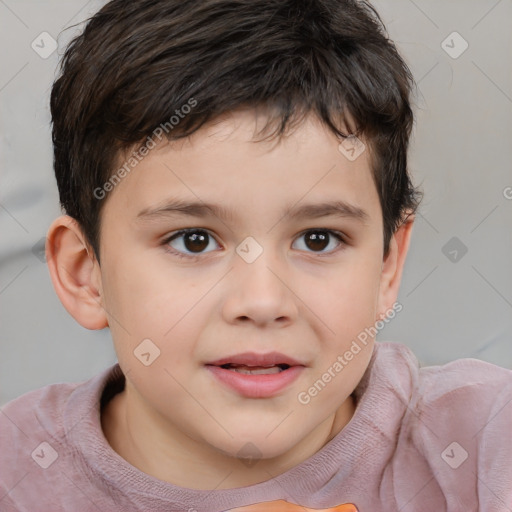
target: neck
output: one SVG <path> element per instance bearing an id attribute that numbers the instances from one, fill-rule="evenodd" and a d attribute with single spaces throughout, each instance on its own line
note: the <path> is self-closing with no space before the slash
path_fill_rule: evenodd
<path id="1" fill-rule="evenodd" d="M 311 432 L 290 450 L 276 457 L 258 460 L 252 463 L 232 457 L 199 440 L 193 439 L 176 427 L 148 410 L 146 414 L 142 414 L 135 392 L 127 383 L 125 389 L 113 397 L 103 410 L 101 418 L 104 435 L 113 449 L 128 462 L 146 474 L 178 486 L 203 490 L 236 488 L 257 484 L 284 473 L 313 455 L 340 432 L 353 416 L 355 409 L 355 401 L 351 395 L 336 412 L 325 419 Z"/>

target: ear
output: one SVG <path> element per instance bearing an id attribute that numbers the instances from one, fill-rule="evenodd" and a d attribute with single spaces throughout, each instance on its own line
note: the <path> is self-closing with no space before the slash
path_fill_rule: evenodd
<path id="1" fill-rule="evenodd" d="M 46 259 L 53 285 L 58 296 L 65 308 L 79 324 L 88 329 L 101 329 L 108 326 L 107 316 L 103 306 L 100 268 L 92 249 L 87 242 L 77 221 L 66 214 L 54 220 L 47 233 L 46 252 Z"/>
<path id="2" fill-rule="evenodd" d="M 414 222 L 414 215 L 409 215 L 395 232 L 390 241 L 390 247 L 387 255 L 383 260 L 378 302 L 378 319 L 382 319 L 386 316 L 386 312 L 393 308 L 398 296 L 399 287 L 411 237 L 412 229 Z"/>

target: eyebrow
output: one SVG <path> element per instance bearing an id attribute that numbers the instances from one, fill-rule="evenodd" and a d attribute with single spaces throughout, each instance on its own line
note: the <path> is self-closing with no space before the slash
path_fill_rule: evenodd
<path id="1" fill-rule="evenodd" d="M 221 205 L 195 201 L 190 202 L 177 199 L 171 199 L 162 204 L 142 209 L 136 217 L 137 221 L 149 221 L 172 216 L 187 216 L 203 218 L 214 216 L 226 221 L 233 220 L 234 216 L 233 211 Z M 289 206 L 284 210 L 282 218 L 288 216 L 291 220 L 313 219 L 330 216 L 342 217 L 352 219 L 365 224 L 370 218 L 369 214 L 364 210 L 358 206 L 354 205 L 342 200 L 337 200 L 320 203 L 305 204 L 298 206 L 293 205 Z"/>

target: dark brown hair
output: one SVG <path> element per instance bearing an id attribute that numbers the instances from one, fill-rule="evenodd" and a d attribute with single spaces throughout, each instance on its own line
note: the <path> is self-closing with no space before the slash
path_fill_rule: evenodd
<path id="1" fill-rule="evenodd" d="M 51 95 L 55 173 L 63 210 L 79 222 L 99 262 L 99 238 L 102 201 L 94 192 L 112 177 L 120 154 L 147 141 L 157 127 L 165 123 L 193 98 L 196 105 L 164 134 L 169 139 L 185 138 L 221 114 L 243 107 L 263 107 L 271 113 L 266 128 L 273 127 L 270 137 L 280 136 L 310 113 L 314 113 L 331 131 L 341 137 L 353 134 L 364 137 L 369 146 L 372 171 L 383 213 L 384 255 L 388 253 L 390 238 L 406 216 L 417 210 L 422 194 L 413 187 L 407 169 L 407 149 L 413 122 L 410 95 L 414 82 L 410 71 L 387 36 L 384 25 L 374 8 L 368 2 L 351 0 L 113 0 L 88 20 L 83 32 L 70 43 L 61 61 L 60 76 L 54 83 Z"/>

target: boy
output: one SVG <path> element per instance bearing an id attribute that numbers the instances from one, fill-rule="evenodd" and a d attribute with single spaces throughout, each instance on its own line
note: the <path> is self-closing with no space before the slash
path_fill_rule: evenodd
<path id="1" fill-rule="evenodd" d="M 51 97 L 55 171 L 64 214 L 48 230 L 47 259 L 55 291 L 70 314 L 86 329 L 110 329 L 120 363 L 84 383 L 52 385 L 9 402 L 0 415 L 2 461 L 0 510 L 62 510 L 246 512 L 286 510 L 389 511 L 512 510 L 512 371 L 474 360 L 460 360 L 444 366 L 419 369 L 414 355 L 403 345 L 375 342 L 375 332 L 401 310 L 398 291 L 420 194 L 413 186 L 407 171 L 407 147 L 413 120 L 409 99 L 413 79 L 370 5 L 352 0 L 287 1 L 283 0 L 112 1 L 99 11 L 69 47 Z"/>

